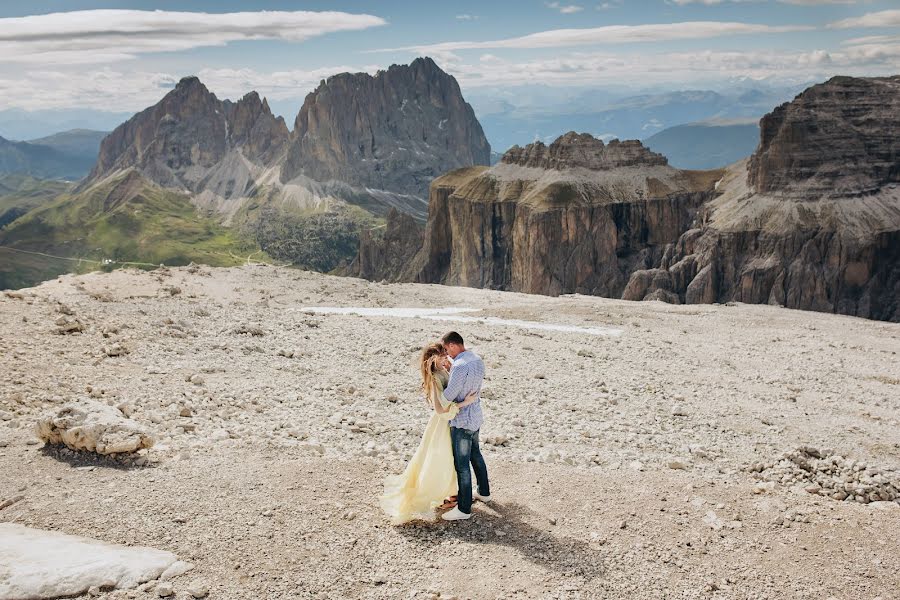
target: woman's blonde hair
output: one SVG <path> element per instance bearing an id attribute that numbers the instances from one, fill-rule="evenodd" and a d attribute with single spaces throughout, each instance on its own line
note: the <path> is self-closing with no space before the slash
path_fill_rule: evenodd
<path id="1" fill-rule="evenodd" d="M 434 343 L 427 346 L 423 349 L 420 361 L 420 369 L 422 377 L 422 387 L 425 392 L 429 393 L 433 386 L 434 382 L 435 373 L 440 367 L 440 362 L 446 353 L 445 347 L 440 343 Z"/>

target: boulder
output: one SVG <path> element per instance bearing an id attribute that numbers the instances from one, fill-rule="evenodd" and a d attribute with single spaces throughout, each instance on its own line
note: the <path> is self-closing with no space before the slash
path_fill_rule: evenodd
<path id="1" fill-rule="evenodd" d="M 90 400 L 82 400 L 65 406 L 58 411 L 40 418 L 35 429 L 38 438 L 49 444 L 63 444 L 73 450 L 82 450 L 104 455 L 134 452 L 138 450 L 152 447 L 154 440 L 150 434 L 136 422 L 126 417 L 118 408 Z"/>
<path id="2" fill-rule="evenodd" d="M 0 598 L 7 600 L 31 600 L 82 595 L 90 589 L 134 588 L 141 583 L 155 579 L 177 561 L 177 556 L 169 552 L 146 547 L 116 545 L 89 538 L 42 530 L 11 523 L 0 523 Z"/>

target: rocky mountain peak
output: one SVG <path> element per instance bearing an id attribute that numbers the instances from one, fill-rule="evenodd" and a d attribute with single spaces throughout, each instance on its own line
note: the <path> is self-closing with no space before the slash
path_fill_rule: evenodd
<path id="1" fill-rule="evenodd" d="M 249 93 L 236 103 L 219 100 L 195 75 L 183 79 L 155 105 L 137 114 L 110 133 L 101 144 L 97 162 L 89 178 L 89 182 L 123 169 L 136 168 L 147 178 L 163 186 L 198 191 L 209 169 L 216 167 L 230 151 L 239 149 L 246 158 L 256 163 L 266 163 L 282 153 L 290 133 L 283 119 L 275 117 L 264 100 L 255 92 Z"/>
<path id="2" fill-rule="evenodd" d="M 365 73 L 342 73 L 324 80 L 306 99 L 296 119 L 291 143 L 282 172 L 282 180 L 286 182 L 300 175 L 320 181 L 338 180 L 357 186 L 389 190 L 426 198 L 430 180 L 442 173 L 459 167 L 489 163 L 490 147 L 470 105 L 464 100 L 456 80 L 427 58 L 420 58 L 407 65 L 394 65 L 373 75 Z"/>
<path id="3" fill-rule="evenodd" d="M 175 89 L 178 90 L 201 89 L 205 91 L 209 91 L 197 76 L 187 76 L 180 79 L 178 83 L 176 84 Z"/>
<path id="4" fill-rule="evenodd" d="M 592 170 L 610 170 L 618 167 L 635 166 L 664 166 L 668 164 L 665 157 L 646 148 L 637 140 L 620 141 L 615 139 L 606 144 L 589 134 L 571 131 L 558 138 L 548 146 L 538 141 L 524 147 L 514 146 L 503 155 L 501 163 L 546 169 L 561 170 L 576 168 L 586 168 Z"/>
<path id="5" fill-rule="evenodd" d="M 873 78 L 858 78 L 841 76 L 807 89 L 793 100 L 778 107 L 760 120 L 760 142 L 748 166 L 748 184 L 758 192 L 811 200 L 827 197 L 841 197 L 872 193 L 887 184 L 900 182 L 900 76 Z"/>

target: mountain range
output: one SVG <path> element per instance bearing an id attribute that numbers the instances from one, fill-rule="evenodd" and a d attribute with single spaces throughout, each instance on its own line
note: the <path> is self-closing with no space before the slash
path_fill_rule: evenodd
<path id="1" fill-rule="evenodd" d="M 360 230 L 378 226 L 392 208 L 425 221 L 429 181 L 449 169 L 490 162 L 490 148 L 471 107 L 464 101 L 456 81 L 428 58 L 420 58 L 407 65 L 396 65 L 374 75 L 342 73 L 324 80 L 304 101 L 291 132 L 282 118 L 274 116 L 265 98 L 252 91 L 236 102 L 218 99 L 195 77 L 184 78 L 158 103 L 131 117 L 103 139 L 91 172 L 70 192 L 10 223 L 0 234 L 0 244 L 21 250 L 65 252 L 66 256 L 101 256 L 124 260 L 184 262 L 201 258 L 188 250 L 202 238 L 221 256 L 229 256 L 235 246 L 259 249 L 266 257 L 327 272 L 356 255 Z M 156 228 L 166 223 L 168 209 L 178 215 L 177 223 L 169 225 L 175 242 L 184 231 L 192 243 L 164 252 L 148 241 L 158 239 Z M 126 241 L 98 234 L 110 228 L 110 212 L 128 221 Z M 188 209 L 192 210 L 206 237 L 197 237 L 193 227 L 188 227 Z M 35 278 L 44 277 L 52 268 L 32 270 Z M 15 273 L 15 282 L 30 280 L 27 273 Z M 7 286 L 12 279 L 15 266 L 7 270 Z"/>
<path id="2" fill-rule="evenodd" d="M 666 156 L 674 167 L 686 169 L 713 169 L 723 167 L 748 157 L 754 152 L 759 138 L 759 128 L 757 120 L 748 122 L 714 121 L 692 123 L 670 127 L 642 140 L 647 147 Z"/>
<path id="3" fill-rule="evenodd" d="M 641 142 L 570 132 L 547 144 L 541 140 L 494 154 L 472 107 L 463 98 L 456 80 L 426 57 L 373 74 L 343 73 L 324 80 L 307 96 L 290 128 L 255 91 L 235 102 L 219 99 L 196 77 L 184 78 L 156 104 L 131 117 L 102 139 L 91 172 L 76 184 L 42 181 L 23 174 L 0 178 L 0 288 L 26 285 L 74 268 L 54 256 L 119 262 L 231 265 L 252 257 L 369 278 L 482 287 L 545 294 L 584 293 L 628 299 L 688 303 L 744 301 L 900 321 L 900 120 L 900 78 L 836 78 L 811 87 L 754 122 L 714 119 L 671 128 Z M 90 150 L 90 135 L 77 132 L 27 143 L 7 142 L 11 164 L 29 164 L 38 151 L 47 157 Z M 630 106 L 679 105 L 689 114 L 691 103 L 716 107 L 723 99 L 699 93 L 629 99 Z M 765 96 L 750 94 L 743 102 L 764 101 Z"/>
<path id="4" fill-rule="evenodd" d="M 42 179 L 58 179 L 74 181 L 83 178 L 92 168 L 96 160 L 100 142 L 106 134 L 105 132 L 86 130 L 73 130 L 30 141 L 11 141 L 0 137 L 0 175 L 16 174 L 27 175 Z"/>
<path id="5" fill-rule="evenodd" d="M 884 78 L 837 77 L 808 89 L 762 118 L 758 145 L 752 156 L 723 169 L 703 171 L 679 170 L 637 141 L 604 143 L 588 134 L 567 133 L 548 146 L 539 141 L 522 148 L 514 146 L 493 167 L 470 167 L 448 173 L 432 183 L 428 222 L 424 228 L 397 214 L 381 236 L 366 236 L 349 273 L 367 278 L 482 287 L 542 294 L 584 293 L 634 300 L 658 300 L 678 304 L 742 301 L 900 321 L 900 76 Z"/>

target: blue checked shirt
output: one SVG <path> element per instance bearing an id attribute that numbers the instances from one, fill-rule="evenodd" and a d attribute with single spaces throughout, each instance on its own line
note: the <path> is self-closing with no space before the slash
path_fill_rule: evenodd
<path id="1" fill-rule="evenodd" d="M 453 362 L 448 383 L 443 393 L 445 400 L 458 403 L 463 402 L 468 394 L 475 392 L 479 394 L 478 399 L 472 404 L 461 409 L 456 417 L 451 421 L 449 426 L 474 431 L 479 430 L 483 422 L 483 415 L 480 400 L 480 393 L 485 371 L 484 363 L 480 357 L 472 352 L 467 350 L 459 354 Z"/>

